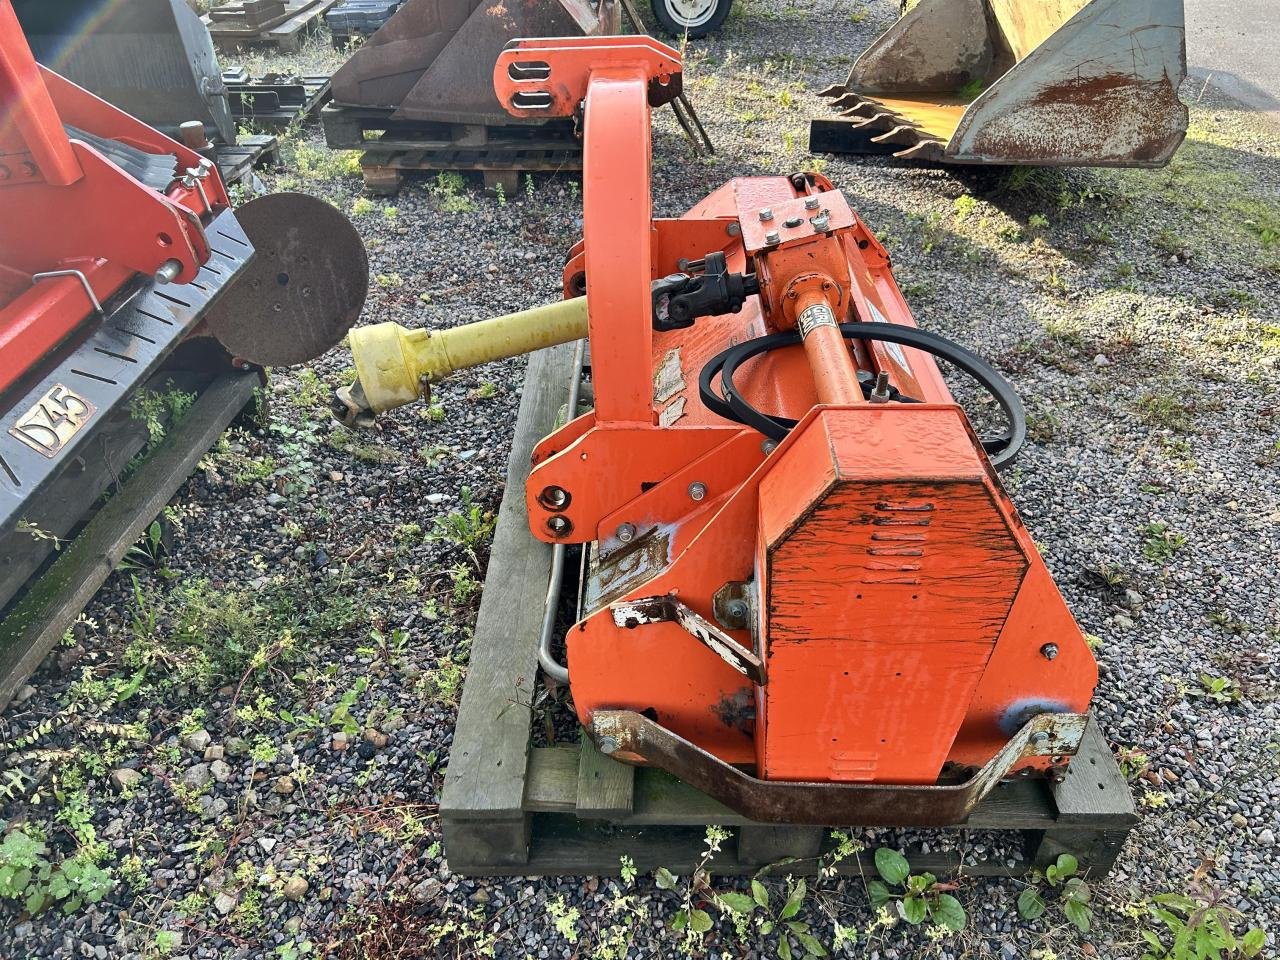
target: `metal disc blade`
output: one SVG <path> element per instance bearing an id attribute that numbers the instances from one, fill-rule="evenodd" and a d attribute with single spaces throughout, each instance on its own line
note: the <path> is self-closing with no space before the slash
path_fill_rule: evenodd
<path id="1" fill-rule="evenodd" d="M 235 356 L 263 366 L 289 366 L 316 358 L 337 344 L 360 316 L 368 288 L 368 257 L 361 238 L 347 218 L 327 202 L 299 193 L 281 193 L 259 197 L 236 209 L 235 214 L 257 253 L 237 283 L 221 297 L 207 318 L 208 330 Z"/>

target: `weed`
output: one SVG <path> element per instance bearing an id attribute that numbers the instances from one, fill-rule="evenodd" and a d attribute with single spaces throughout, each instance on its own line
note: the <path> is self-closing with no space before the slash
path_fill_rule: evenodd
<path id="1" fill-rule="evenodd" d="M 1166 522 L 1152 521 L 1141 530 L 1145 537 L 1142 549 L 1144 556 L 1149 560 L 1162 566 L 1167 565 L 1176 553 L 1186 545 L 1187 539 L 1186 535 L 1172 531 Z"/>
<path id="2" fill-rule="evenodd" d="M 1176 430 L 1185 432 L 1192 427 L 1192 410 L 1189 404 L 1172 394 L 1147 392 L 1137 401 L 1137 411 L 1141 419 L 1150 426 Z"/>
<path id="3" fill-rule="evenodd" d="M 165 551 L 162 526 L 159 520 L 155 520 L 147 528 L 139 541 L 129 548 L 117 569 L 126 570 L 156 569 L 162 565 L 162 556 Z"/>
<path id="4" fill-rule="evenodd" d="M 981 78 L 975 78 L 960 86 L 956 91 L 956 96 L 966 103 L 970 103 L 981 95 L 985 87 L 985 81 Z"/>
<path id="5" fill-rule="evenodd" d="M 390 289 L 402 287 L 404 283 L 403 277 L 398 273 L 393 272 L 389 274 L 377 274 L 374 279 L 377 286 L 384 289 Z"/>
<path id="6" fill-rule="evenodd" d="M 55 864 L 48 859 L 49 850 L 45 841 L 20 827 L 9 830 L 0 844 L 0 899 L 19 901 L 28 914 L 35 915 L 55 905 L 59 905 L 65 915 L 73 913 L 86 903 L 98 903 L 115 885 L 109 871 L 97 865 L 102 853 L 89 847 Z"/>
<path id="7" fill-rule="evenodd" d="M 876 909 L 896 901 L 898 914 L 911 925 L 918 925 L 929 919 L 950 931 L 961 931 L 966 923 L 966 916 L 962 905 L 949 891 L 956 888 L 954 884 L 940 883 L 934 875 L 927 872 L 917 875 L 911 875 L 909 861 L 901 853 L 889 848 L 878 848 L 875 853 L 875 865 L 882 880 L 873 880 L 866 884 L 872 905 Z"/>
<path id="8" fill-rule="evenodd" d="M 355 199 L 352 205 L 351 212 L 352 216 L 359 217 L 363 217 L 372 214 L 376 207 L 373 201 L 363 196 Z"/>
<path id="9" fill-rule="evenodd" d="M 962 222 L 972 215 L 977 208 L 978 202 L 972 195 L 966 193 L 956 198 L 953 204 L 954 217 L 957 222 Z"/>
<path id="10" fill-rule="evenodd" d="M 497 395 L 498 391 L 496 384 L 488 381 L 484 381 L 470 394 L 474 399 L 483 400 L 491 399 Z"/>
<path id="11" fill-rule="evenodd" d="M 159 392 L 143 389 L 134 394 L 130 401 L 130 415 L 135 420 L 142 421 L 146 427 L 150 444 L 154 445 L 163 440 L 168 428 L 180 421 L 196 400 L 196 394 L 175 389 L 171 380 L 163 392 Z"/>
<path id="12" fill-rule="evenodd" d="M 496 522 L 494 515 L 473 501 L 470 488 L 464 486 L 460 491 L 461 508 L 435 520 L 433 530 L 427 537 L 428 541 L 444 541 L 462 549 L 477 570 L 481 567 L 478 551 L 491 538 Z"/>
<path id="13" fill-rule="evenodd" d="M 465 192 L 466 182 L 462 175 L 455 171 L 441 171 L 436 177 L 430 191 L 442 212 L 457 213 L 473 212 L 476 208 L 475 202 Z"/>
<path id="14" fill-rule="evenodd" d="M 1265 932 L 1258 927 L 1248 928 L 1243 935 L 1237 936 L 1235 928 L 1243 914 L 1223 903 L 1223 891 L 1206 880 L 1213 868 L 1213 861 L 1204 861 L 1195 871 L 1187 893 L 1167 893 L 1153 897 L 1148 908 L 1151 918 L 1159 923 L 1160 928 L 1142 931 L 1148 948 L 1143 960 L 1237 960 L 1261 956 L 1266 942 Z"/>
<path id="15" fill-rule="evenodd" d="M 1072 854 L 1063 853 L 1042 873 L 1037 870 L 1032 873 L 1032 883 L 1023 890 L 1017 901 L 1017 908 L 1020 916 L 1029 920 L 1037 919 L 1046 912 L 1048 906 L 1044 892 L 1038 885 L 1041 880 L 1047 884 L 1064 915 L 1082 933 L 1088 933 L 1092 920 L 1092 911 L 1089 905 L 1092 894 L 1088 883 L 1078 876 L 1078 861 Z"/>
<path id="16" fill-rule="evenodd" d="M 1201 672 L 1199 676 L 1201 691 L 1197 692 L 1193 691 L 1193 695 L 1201 696 L 1219 703 L 1236 703 L 1240 701 L 1243 695 L 1239 686 L 1234 680 Z"/>

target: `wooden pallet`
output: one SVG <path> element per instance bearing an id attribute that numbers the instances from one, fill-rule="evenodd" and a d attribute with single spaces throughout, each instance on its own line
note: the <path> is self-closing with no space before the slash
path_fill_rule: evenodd
<path id="1" fill-rule="evenodd" d="M 233 119 L 257 129 L 278 132 L 307 121 L 331 96 L 331 81 L 328 75 L 305 75 L 294 77 L 283 77 L 273 74 L 253 78 L 241 67 L 222 71 L 222 77 L 227 89 L 228 101 Z"/>
<path id="2" fill-rule="evenodd" d="M 496 191 L 500 188 L 506 196 L 513 196 L 518 189 L 521 173 L 552 173 L 582 170 L 582 155 L 580 151 L 557 149 L 511 149 L 492 147 L 488 148 L 457 148 L 418 150 L 367 151 L 360 160 L 366 191 L 380 195 L 393 195 L 398 192 L 407 174 L 452 170 L 481 172 L 486 190 Z"/>
<path id="3" fill-rule="evenodd" d="M 206 381 L 196 402 L 164 440 L 60 551 L 54 560 L 7 609 L 0 623 L 0 709 L 56 644 L 117 565 L 183 483 L 230 422 L 248 405 L 261 382 L 259 374 L 232 372 Z M 54 492 L 70 503 L 96 499 L 100 490 L 97 464 L 77 477 L 67 478 L 67 487 Z M 124 420 L 104 437 L 136 451 L 146 430 L 138 421 Z"/>
<path id="4" fill-rule="evenodd" d="M 358 107 L 332 102 L 321 110 L 321 120 L 328 147 L 337 150 L 360 149 L 390 151 L 436 150 L 451 148 L 479 148 L 515 145 L 528 149 L 582 149 L 571 120 L 556 119 L 536 124 L 506 124 L 460 123 L 406 120 L 394 118 L 395 109 Z"/>
<path id="5" fill-rule="evenodd" d="M 215 161 L 223 181 L 228 185 L 248 182 L 251 178 L 253 170 L 264 165 L 280 166 L 281 160 L 278 139 L 272 135 L 253 135 L 239 138 L 237 145 L 218 145 L 216 149 Z"/>
<path id="6" fill-rule="evenodd" d="M 511 457 L 440 806 L 446 855 L 452 872 L 465 875 L 616 874 L 621 854 L 632 857 L 640 869 L 690 870 L 701 855 L 706 824 L 732 827 L 736 838 L 714 862 L 717 874 L 752 874 L 790 856 L 787 872 L 813 872 L 830 841 L 826 828 L 751 822 L 660 770 L 631 768 L 604 756 L 591 745 L 530 747 L 538 644 L 552 549 L 529 535 L 524 490 L 532 448 L 552 428 L 567 397 L 574 348 L 570 344 L 530 355 Z M 1004 860 L 961 867 L 959 857 L 908 851 L 913 868 L 943 875 L 1020 875 L 1069 851 L 1079 859 L 1082 870 L 1097 878 L 1109 870 L 1137 818 L 1128 787 L 1096 723 L 1092 723 L 1063 784 L 1023 780 L 1000 785 L 959 829 L 1003 832 L 1016 852 L 1012 867 Z M 849 859 L 838 868 L 844 871 L 874 873 L 874 865 Z"/>
<path id="7" fill-rule="evenodd" d="M 221 48 L 232 49 L 253 44 L 272 43 L 285 52 L 297 52 L 306 36 L 316 31 L 323 22 L 323 15 L 340 0 L 290 0 L 283 15 L 262 21 L 255 20 L 215 19 L 206 14 L 202 19 L 215 43 Z"/>

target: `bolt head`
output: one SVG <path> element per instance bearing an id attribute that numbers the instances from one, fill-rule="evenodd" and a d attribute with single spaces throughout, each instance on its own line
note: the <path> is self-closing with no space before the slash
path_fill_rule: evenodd
<path id="1" fill-rule="evenodd" d="M 1053 661 L 1059 654 L 1059 649 L 1056 643 L 1045 643 L 1040 649 L 1041 655 L 1047 660 Z"/>
<path id="2" fill-rule="evenodd" d="M 635 526 L 629 523 L 624 523 L 618 527 L 616 533 L 617 539 L 623 543 L 629 543 L 634 539 L 636 532 Z"/>
<path id="3" fill-rule="evenodd" d="M 778 447 L 778 442 L 770 439 L 771 440 L 765 440 L 761 445 L 762 452 L 767 455 L 772 453 Z"/>
<path id="4" fill-rule="evenodd" d="M 759 213 L 759 220 L 762 222 L 768 222 L 774 219 L 774 214 L 771 208 L 768 207 L 760 209 Z"/>
<path id="5" fill-rule="evenodd" d="M 829 218 L 827 214 L 823 213 L 814 217 L 811 222 L 815 232 L 826 232 L 829 227 Z"/>
<path id="6" fill-rule="evenodd" d="M 695 501 L 700 501 L 705 498 L 707 491 L 706 485 L 700 482 L 694 482 L 689 485 L 688 492 L 691 499 Z"/>
<path id="7" fill-rule="evenodd" d="M 779 243 L 781 238 L 779 232 L 775 231 L 768 232 L 765 238 L 766 244 L 775 245 Z"/>
<path id="8" fill-rule="evenodd" d="M 567 493 L 564 489 L 557 486 L 549 486 L 542 491 L 541 498 L 545 504 L 558 509 L 564 507 L 567 503 L 569 498 Z"/>
<path id="9" fill-rule="evenodd" d="M 808 197 L 804 202 L 804 208 L 807 210 L 814 210 L 818 209 L 820 201 L 817 197 Z"/>
<path id="10" fill-rule="evenodd" d="M 611 736 L 604 736 L 598 742 L 598 746 L 601 752 L 607 755 L 617 752 L 620 746 L 617 740 Z"/>
<path id="11" fill-rule="evenodd" d="M 1035 746 L 1041 746 L 1047 743 L 1050 738 L 1049 734 L 1045 731 L 1036 731 L 1030 738 L 1030 743 Z"/>
<path id="12" fill-rule="evenodd" d="M 547 521 L 547 525 L 553 534 L 559 536 L 567 533 L 570 528 L 569 522 L 565 517 L 557 515 L 552 517 Z"/>
<path id="13" fill-rule="evenodd" d="M 734 621 L 741 623 L 745 623 L 749 613 L 749 609 L 747 603 L 741 599 L 734 599 L 727 603 L 725 609 L 726 614 Z"/>

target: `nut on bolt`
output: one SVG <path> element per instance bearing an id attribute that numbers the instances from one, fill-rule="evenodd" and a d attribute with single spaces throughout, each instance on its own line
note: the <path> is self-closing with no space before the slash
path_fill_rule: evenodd
<path id="1" fill-rule="evenodd" d="M 1042 730 L 1032 734 L 1030 738 L 1030 744 L 1035 747 L 1042 747 L 1049 742 L 1050 736 L 1047 732 Z"/>
<path id="2" fill-rule="evenodd" d="M 768 207 L 760 209 L 759 213 L 759 220 L 762 222 L 768 222 L 774 219 L 774 214 L 771 208 Z"/>
<path id="3" fill-rule="evenodd" d="M 561 515 L 556 515 L 548 519 L 547 527 L 555 537 L 561 537 L 567 535 L 572 529 L 572 524 L 567 518 Z"/>
<path id="4" fill-rule="evenodd" d="M 807 197 L 804 202 L 804 208 L 807 210 L 817 210 L 820 202 L 818 197 Z"/>
<path id="5" fill-rule="evenodd" d="M 705 497 L 707 493 L 707 489 L 704 483 L 695 481 L 689 485 L 688 492 L 691 499 L 695 501 L 702 501 Z"/>
<path id="6" fill-rule="evenodd" d="M 779 231 L 769 231 L 765 237 L 765 242 L 770 245 L 775 245 L 779 244 L 781 239 Z"/>
<path id="7" fill-rule="evenodd" d="M 1059 649 L 1057 644 L 1053 643 L 1045 643 L 1040 649 L 1041 655 L 1047 660 L 1053 661 L 1059 654 Z"/>
<path id="8" fill-rule="evenodd" d="M 598 746 L 601 752 L 607 755 L 617 752 L 620 746 L 616 738 L 609 736 L 603 736 L 598 742 Z"/>
<path id="9" fill-rule="evenodd" d="M 623 543 L 629 543 L 634 539 L 636 532 L 635 526 L 629 523 L 623 523 L 617 528 L 616 533 L 617 539 Z"/>

